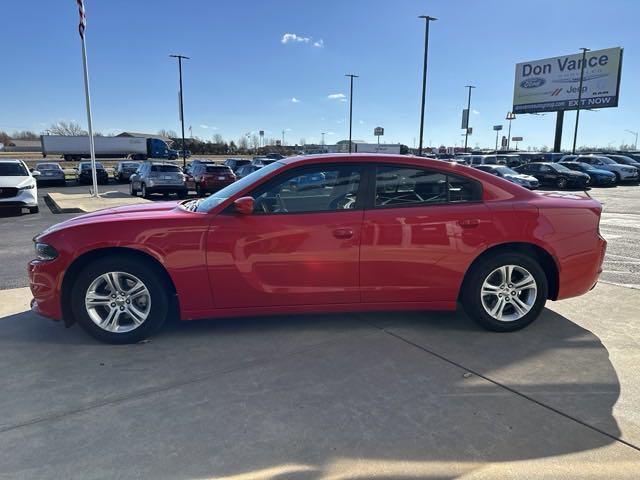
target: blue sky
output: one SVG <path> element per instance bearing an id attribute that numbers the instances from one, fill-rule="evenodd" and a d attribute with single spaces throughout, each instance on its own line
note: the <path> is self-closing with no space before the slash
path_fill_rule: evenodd
<path id="1" fill-rule="evenodd" d="M 313 1 L 291 0 L 198 0 L 186 1 L 86 0 L 87 38 L 95 129 L 101 132 L 179 130 L 177 110 L 177 65 L 168 55 L 177 52 L 193 57 L 184 66 L 185 117 L 195 136 L 210 138 L 215 132 L 234 140 L 248 131 L 266 130 L 266 136 L 279 138 L 285 129 L 287 143 L 320 141 L 320 132 L 330 132 L 325 141 L 332 143 L 348 136 L 348 104 L 339 95 L 348 95 L 347 73 L 356 73 L 354 100 L 354 138 L 374 142 L 373 127 L 385 126 L 385 141 L 413 145 L 418 135 L 424 26 L 418 15 L 427 13 L 440 19 L 431 25 L 425 145 L 461 145 L 460 114 L 467 101 L 464 85 L 474 83 L 471 145 L 491 146 L 495 139 L 492 125 L 502 123 L 511 106 L 515 63 L 576 52 L 581 46 L 597 49 L 619 46 L 625 47 L 619 107 L 582 113 L 578 144 L 613 146 L 634 140 L 625 130 L 640 130 L 640 96 L 637 88 L 640 71 L 639 1 L 633 0 L 543 0 L 520 2 L 505 0 L 333 0 Z M 0 130 L 32 129 L 40 132 L 56 120 L 74 120 L 86 125 L 77 12 L 75 0 L 34 1 L 8 3 L 3 10 L 0 39 L 4 47 L 2 60 Z M 555 113 L 543 116 L 521 115 L 513 123 L 512 135 L 525 136 L 522 146 L 552 145 Z M 566 114 L 563 146 L 570 147 L 575 113 Z"/>

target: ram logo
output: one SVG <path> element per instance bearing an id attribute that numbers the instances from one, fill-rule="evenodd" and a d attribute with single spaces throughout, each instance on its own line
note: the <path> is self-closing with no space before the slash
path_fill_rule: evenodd
<path id="1" fill-rule="evenodd" d="M 541 86 L 545 84 L 546 82 L 547 81 L 543 78 L 539 77 L 533 77 L 535 78 L 526 79 L 520 82 L 520 86 L 523 88 L 536 88 Z"/>

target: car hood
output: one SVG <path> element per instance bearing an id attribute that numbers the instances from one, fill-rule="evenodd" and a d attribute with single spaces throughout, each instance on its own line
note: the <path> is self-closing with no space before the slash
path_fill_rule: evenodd
<path id="1" fill-rule="evenodd" d="M 7 187 L 13 188 L 17 188 L 25 186 L 31 184 L 33 180 L 31 176 L 0 176 L 0 188 Z"/>
<path id="2" fill-rule="evenodd" d="M 560 174 L 565 175 L 570 177 L 579 178 L 588 178 L 589 176 L 585 173 L 574 171 L 570 171 L 572 172 L 559 172 Z"/>
<path id="3" fill-rule="evenodd" d="M 599 169 L 589 169 L 587 173 L 590 174 L 607 176 L 612 177 L 616 176 L 614 174 L 607 170 Z"/>
<path id="4" fill-rule="evenodd" d="M 40 236 L 59 231 L 68 228 L 80 225 L 85 225 L 98 222 L 114 222 L 124 220 L 143 220 L 163 215 L 176 209 L 179 201 L 169 201 L 167 202 L 154 202 L 102 209 L 94 212 L 84 214 L 54 225 L 41 233 Z"/>

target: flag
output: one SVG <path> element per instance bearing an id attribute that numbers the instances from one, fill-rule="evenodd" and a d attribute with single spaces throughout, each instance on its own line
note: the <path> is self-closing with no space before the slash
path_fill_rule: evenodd
<path id="1" fill-rule="evenodd" d="M 79 9 L 79 27 L 78 25 L 79 33 L 81 38 L 84 39 L 84 33 L 86 25 L 86 19 L 84 5 L 84 0 L 77 0 L 77 4 Z"/>

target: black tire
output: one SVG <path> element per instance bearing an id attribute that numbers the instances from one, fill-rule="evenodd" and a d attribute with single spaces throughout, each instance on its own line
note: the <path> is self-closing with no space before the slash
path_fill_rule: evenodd
<path id="1" fill-rule="evenodd" d="M 30 207 L 29 209 L 30 213 L 35 214 L 39 213 L 39 206 L 34 206 L 36 207 Z"/>
<path id="2" fill-rule="evenodd" d="M 621 180 L 621 176 L 618 172 L 614 172 L 616 179 L 616 184 L 620 184 L 622 179 Z"/>
<path id="3" fill-rule="evenodd" d="M 484 328 L 495 332 L 509 332 L 519 330 L 530 324 L 538 317 L 545 305 L 548 295 L 548 282 L 545 272 L 537 261 L 529 255 L 517 253 L 499 253 L 482 260 L 468 272 L 463 283 L 461 295 L 461 302 L 466 314 Z M 497 320 L 486 311 L 481 301 L 481 289 L 486 278 L 496 269 L 505 265 L 516 265 L 528 270 L 535 280 L 537 285 L 537 292 L 535 300 L 529 312 L 517 320 L 509 321 Z"/>
<path id="4" fill-rule="evenodd" d="M 147 338 L 159 329 L 166 320 L 170 305 L 168 294 L 170 290 L 164 279 L 163 272 L 150 262 L 138 258 L 125 255 L 106 256 L 92 262 L 82 269 L 75 279 L 71 295 L 71 307 L 74 318 L 86 332 L 98 340 L 113 344 L 124 344 L 135 343 Z M 120 333 L 106 331 L 97 325 L 90 317 L 85 306 L 85 295 L 92 282 L 98 277 L 106 272 L 124 272 L 135 276 L 144 283 L 150 294 L 151 304 L 148 316 L 140 326 L 128 332 Z"/>
<path id="5" fill-rule="evenodd" d="M 133 183 L 132 181 L 130 184 L 130 195 L 136 197 L 138 196 L 138 191 L 134 188 Z"/>
<path id="6" fill-rule="evenodd" d="M 568 182 L 566 178 L 562 177 L 559 177 L 557 181 L 557 187 L 561 189 L 563 189 L 567 187 Z"/>
<path id="7" fill-rule="evenodd" d="M 204 196 L 199 183 L 196 183 L 195 185 L 196 195 L 197 197 L 201 197 Z"/>
<path id="8" fill-rule="evenodd" d="M 141 185 L 141 189 L 142 197 L 149 200 L 150 196 L 149 192 L 148 192 L 145 184 L 143 182 Z"/>

